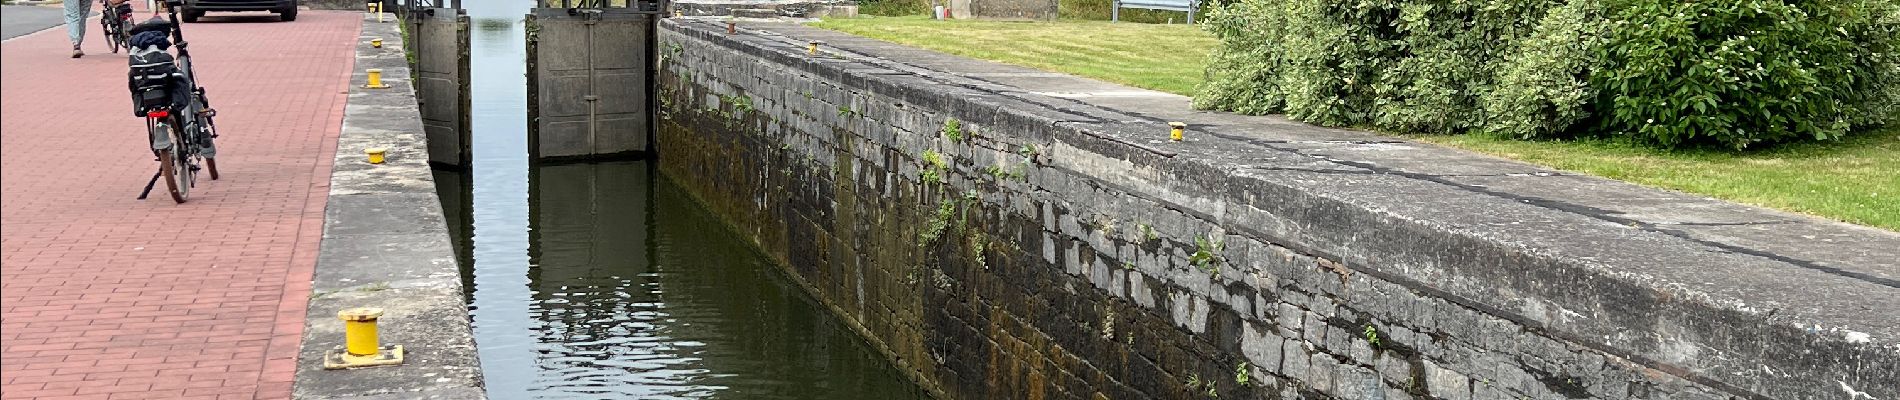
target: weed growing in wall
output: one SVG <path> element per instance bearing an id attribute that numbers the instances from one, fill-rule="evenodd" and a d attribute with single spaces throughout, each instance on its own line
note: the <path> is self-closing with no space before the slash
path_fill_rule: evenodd
<path id="1" fill-rule="evenodd" d="M 955 203 L 946 201 L 939 206 L 936 212 L 926 224 L 923 229 L 919 234 L 919 241 L 920 246 L 927 246 L 933 243 L 941 237 L 944 231 L 948 228 L 950 220 L 955 212 Z"/>
<path id="2" fill-rule="evenodd" d="M 1218 398 L 1218 393 L 1217 388 L 1213 380 L 1202 381 L 1197 374 L 1191 374 L 1186 386 L 1190 390 L 1202 390 L 1206 396 L 1213 398 Z"/>
<path id="3" fill-rule="evenodd" d="M 742 94 L 736 94 L 734 95 L 719 95 L 722 101 L 732 105 L 732 113 L 728 116 L 735 119 L 742 114 L 753 109 L 750 97 Z"/>
<path id="4" fill-rule="evenodd" d="M 1224 247 L 1222 242 L 1204 237 L 1197 236 L 1195 240 L 1196 244 L 1196 250 L 1189 258 L 1190 264 L 1201 271 L 1218 276 L 1220 265 L 1223 261 L 1218 254 Z"/>
<path id="5" fill-rule="evenodd" d="M 1236 384 L 1244 386 L 1248 384 L 1251 381 L 1250 370 L 1247 365 L 1246 361 L 1241 361 L 1236 365 L 1235 380 Z"/>
<path id="6" fill-rule="evenodd" d="M 989 270 L 986 257 L 987 239 L 987 235 L 979 230 L 971 229 L 969 238 L 974 260 L 982 270 Z"/>
<path id="7" fill-rule="evenodd" d="M 950 118 L 945 121 L 944 126 L 941 131 L 942 134 L 947 137 L 953 142 L 962 144 L 965 139 L 963 130 L 961 128 L 961 124 L 959 120 L 955 118 Z"/>
<path id="8" fill-rule="evenodd" d="M 922 155 L 924 163 L 922 170 L 919 172 L 920 178 L 927 184 L 937 184 L 943 182 L 943 177 L 944 171 L 947 167 L 947 163 L 944 159 L 942 155 L 933 150 L 926 150 Z"/>
<path id="9" fill-rule="evenodd" d="M 1376 349 L 1380 347 L 1381 343 L 1377 329 L 1369 324 L 1364 327 L 1363 334 L 1371 346 Z"/>

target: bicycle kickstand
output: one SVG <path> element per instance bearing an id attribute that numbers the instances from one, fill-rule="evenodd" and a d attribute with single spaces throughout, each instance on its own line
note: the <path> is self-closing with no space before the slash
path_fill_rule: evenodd
<path id="1" fill-rule="evenodd" d="M 148 182 L 141 193 L 137 198 L 137 200 L 146 200 L 149 194 L 154 188 L 157 181 L 163 173 L 162 169 L 160 172 L 155 172 L 153 177 Z"/>

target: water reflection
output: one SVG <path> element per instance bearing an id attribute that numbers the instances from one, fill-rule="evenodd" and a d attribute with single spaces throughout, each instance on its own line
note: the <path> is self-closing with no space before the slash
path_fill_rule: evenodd
<path id="1" fill-rule="evenodd" d="M 438 172 L 436 177 L 470 297 L 470 309 L 491 399 L 558 398 L 900 399 L 924 397 L 917 388 L 831 314 L 780 275 L 766 259 L 643 162 L 530 166 L 526 151 L 524 33 L 520 22 L 532 0 L 466 2 L 471 20 L 472 165 L 468 173 Z"/>

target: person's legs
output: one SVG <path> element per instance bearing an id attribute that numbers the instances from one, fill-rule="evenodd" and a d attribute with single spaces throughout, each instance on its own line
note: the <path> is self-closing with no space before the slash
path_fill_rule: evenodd
<path id="1" fill-rule="evenodd" d="M 92 0 L 64 0 L 63 5 L 70 40 L 73 45 L 73 57 L 77 58 L 83 56 L 81 49 L 85 31 L 87 27 L 85 23 L 92 4 Z"/>

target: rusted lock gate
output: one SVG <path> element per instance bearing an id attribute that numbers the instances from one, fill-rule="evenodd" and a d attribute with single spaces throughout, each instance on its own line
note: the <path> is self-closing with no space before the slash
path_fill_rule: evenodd
<path id="1" fill-rule="evenodd" d="M 529 124 L 529 149 L 532 160 L 584 158 L 650 154 L 654 112 L 652 71 L 655 65 L 656 22 L 665 8 L 664 2 L 625 0 L 542 0 L 527 17 Z"/>

